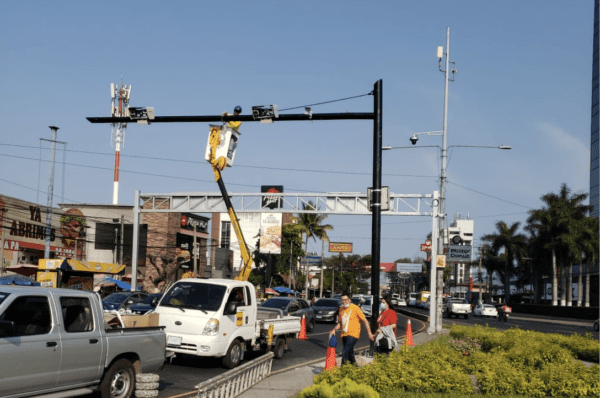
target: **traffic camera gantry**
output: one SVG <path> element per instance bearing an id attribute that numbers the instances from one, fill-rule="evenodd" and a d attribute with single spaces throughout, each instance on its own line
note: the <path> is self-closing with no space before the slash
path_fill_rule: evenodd
<path id="1" fill-rule="evenodd" d="M 254 106 L 252 115 L 177 116 L 155 116 L 153 108 L 129 107 L 129 116 L 123 117 L 87 117 L 88 122 L 109 124 L 137 122 L 139 124 L 164 123 L 204 123 L 219 122 L 223 123 L 233 121 L 270 123 L 274 122 L 295 121 L 352 120 L 373 120 L 374 125 L 373 134 L 373 161 L 372 214 L 372 264 L 380 264 L 381 202 L 381 183 L 382 173 L 381 164 L 382 142 L 382 80 L 380 79 L 374 85 L 373 91 L 369 94 L 374 96 L 374 112 L 312 113 L 312 109 L 306 106 L 304 114 L 279 114 L 276 106 Z M 243 237 L 232 205 L 221 176 L 221 172 L 227 165 L 232 166 L 238 136 L 233 131 L 223 132 L 220 126 L 211 126 L 211 134 L 209 138 L 210 149 L 207 148 L 207 158 L 210 162 L 222 195 L 225 202 L 240 245 L 244 265 L 236 279 L 247 280 L 251 270 L 252 260 Z M 379 303 L 379 284 L 373 283 L 371 287 L 374 303 Z M 224 157 L 231 160 L 219 160 L 220 156 L 217 149 L 226 144 L 227 153 L 231 149 L 230 154 Z M 376 266 L 371 266 L 371 280 L 379 281 L 380 268 Z M 376 324 L 376 320 L 379 314 L 379 306 L 373 305 L 372 323 Z"/>

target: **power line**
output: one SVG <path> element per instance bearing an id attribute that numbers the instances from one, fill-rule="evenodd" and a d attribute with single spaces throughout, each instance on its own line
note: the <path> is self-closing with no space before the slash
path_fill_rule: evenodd
<path id="1" fill-rule="evenodd" d="M 288 110 L 297 109 L 315 106 L 325 104 L 347 100 L 366 96 L 370 95 L 374 95 L 372 90 L 370 93 L 359 95 L 354 96 L 340 99 L 327 101 L 313 104 L 305 105 L 289 108 L 287 108 L 279 110 L 279 112 L 287 111 Z"/>
<path id="2" fill-rule="evenodd" d="M 360 172 L 336 171 L 327 170 L 305 169 L 284 168 L 236 164 L 236 168 L 250 168 L 270 170 L 304 172 L 315 173 L 334 174 L 361 175 L 370 176 L 373 174 Z M 153 157 L 134 155 L 121 155 L 121 158 L 132 158 L 165 161 L 203 165 L 207 162 L 189 160 Z M 382 176 L 397 177 L 430 178 L 439 178 L 435 175 L 421 175 L 399 174 L 389 174 L 387 173 Z M 114 153 L 108 153 L 88 151 L 71 150 L 67 150 L 68 152 L 99 155 L 106 156 L 114 156 Z M 0 154 L 0 156 L 15 157 L 24 159 L 40 161 L 40 159 L 22 157 L 18 157 L 15 155 L 10 155 Z M 0 144 L 0 146 L 8 146 L 28 148 L 35 148 L 30 146 L 7 144 Z M 68 165 L 77 165 L 79 164 L 74 164 L 64 163 Z M 137 172 L 129 171 L 129 173 L 135 173 Z M 81 166 L 84 167 L 93 167 L 91 166 Z M 48 162 L 46 159 L 42 161 Z M 61 162 L 56 162 L 60 164 Z"/>

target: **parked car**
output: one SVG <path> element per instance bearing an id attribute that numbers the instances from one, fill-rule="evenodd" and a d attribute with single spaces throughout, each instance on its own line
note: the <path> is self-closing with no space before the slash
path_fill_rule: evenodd
<path id="1" fill-rule="evenodd" d="M 147 293 L 137 292 L 118 292 L 109 295 L 102 300 L 104 310 L 115 310 L 117 311 L 122 309 L 125 310 L 129 308 L 132 305 L 140 302 L 147 297 Z"/>
<path id="2" fill-rule="evenodd" d="M 473 315 L 476 316 L 485 316 L 496 317 L 498 316 L 498 312 L 495 306 L 489 304 L 477 303 L 473 308 Z"/>
<path id="3" fill-rule="evenodd" d="M 144 299 L 140 302 L 132 305 L 127 309 L 134 314 L 145 314 L 151 311 L 155 308 L 162 297 L 162 293 L 158 293 L 149 295 Z"/>
<path id="4" fill-rule="evenodd" d="M 312 307 L 315 311 L 316 321 L 323 321 L 336 322 L 338 317 L 339 309 L 341 305 L 341 300 L 332 298 L 323 298 L 325 299 L 320 299 L 315 302 Z"/>
<path id="5" fill-rule="evenodd" d="M 308 301 L 300 298 L 288 297 L 274 297 L 267 300 L 261 304 L 261 307 L 274 308 L 282 310 L 285 315 L 288 315 L 300 317 L 305 316 L 306 327 L 306 331 L 310 333 L 314 330 L 316 321 L 315 312 Z"/>
<path id="6" fill-rule="evenodd" d="M 113 329 L 105 323 L 104 315 L 98 295 L 91 292 L 55 288 L 4 286 L 0 288 L 0 356 L 4 362 L 0 374 L 0 396 L 5 397 L 45 396 L 62 397 L 86 395 L 99 390 L 102 398 L 119 397 L 132 397 L 136 389 L 136 373 L 155 373 L 163 364 L 167 355 L 165 329 L 158 327 L 128 328 Z"/>
<path id="7" fill-rule="evenodd" d="M 365 300 L 361 297 L 352 297 L 351 300 L 352 304 L 354 304 L 360 307 L 364 301 Z"/>

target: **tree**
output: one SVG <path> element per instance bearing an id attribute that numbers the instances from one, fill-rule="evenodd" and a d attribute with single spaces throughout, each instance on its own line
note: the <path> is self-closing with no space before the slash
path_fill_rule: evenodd
<path id="1" fill-rule="evenodd" d="M 333 226 L 323 223 L 327 216 L 326 214 L 306 213 L 301 213 L 293 219 L 297 222 L 297 228 L 305 237 L 305 252 L 308 252 L 308 241 L 311 237 L 315 242 L 317 238 L 325 241 L 329 241 L 327 231 L 333 230 Z M 309 210 L 314 211 L 318 209 L 312 201 L 309 201 L 308 204 L 303 204 L 303 210 Z M 308 276 L 308 267 L 307 265 L 305 275 Z M 307 291 L 308 289 L 308 283 L 305 284 Z"/>
<path id="2" fill-rule="evenodd" d="M 483 235 L 482 240 L 490 243 L 493 252 L 498 253 L 503 252 L 502 255 L 504 270 L 505 301 L 508 302 L 510 295 L 510 277 L 513 273 L 515 262 L 521 263 L 524 256 L 527 245 L 527 237 L 521 233 L 517 233 L 520 223 L 516 222 L 509 226 L 503 221 L 498 221 L 496 224 L 497 232 L 492 234 Z"/>
<path id="3" fill-rule="evenodd" d="M 582 204 L 588 194 L 581 193 L 571 195 L 571 191 L 565 183 L 563 183 L 558 194 L 549 193 L 540 197 L 546 206 L 541 209 L 528 211 L 530 215 L 527 220 L 528 228 L 537 230 L 538 235 L 546 241 L 545 248 L 551 250 L 552 258 L 552 305 L 558 305 L 557 256 L 560 261 L 562 287 L 561 305 L 566 305 L 566 293 L 564 265 L 565 261 L 571 263 L 569 270 L 572 270 L 572 262 L 574 257 L 580 256 L 582 245 L 578 243 L 581 233 L 580 222 L 591 210 L 592 206 Z"/>
<path id="4" fill-rule="evenodd" d="M 145 290 L 150 292 L 159 290 L 163 291 L 169 282 L 175 281 L 177 271 L 181 265 L 177 263 L 175 257 L 171 255 L 148 255 L 147 257 L 151 265 L 154 269 L 154 272 L 149 272 L 150 270 L 146 270 Z M 156 274 L 153 278 L 152 274 Z"/>

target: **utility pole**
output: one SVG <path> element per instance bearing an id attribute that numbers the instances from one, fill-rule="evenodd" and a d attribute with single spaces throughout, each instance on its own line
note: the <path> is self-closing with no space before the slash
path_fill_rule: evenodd
<path id="1" fill-rule="evenodd" d="M 49 126 L 52 132 L 52 139 L 51 144 L 49 181 L 47 203 L 46 229 L 45 234 L 45 245 L 44 258 L 50 258 L 51 226 L 52 216 L 53 194 L 54 180 L 54 176 L 55 156 L 56 146 L 57 132 L 59 128 L 54 126 Z"/>
<path id="2" fill-rule="evenodd" d="M 324 240 L 322 240 L 322 248 L 321 261 L 320 283 L 320 291 L 319 298 L 322 298 L 323 296 L 323 283 L 324 273 L 323 269 L 324 263 Z"/>
<path id="3" fill-rule="evenodd" d="M 194 223 L 194 232 L 193 239 L 194 237 L 193 246 L 193 277 L 197 278 L 198 277 L 198 257 L 197 236 L 197 225 L 198 224 Z"/>
<path id="4" fill-rule="evenodd" d="M 124 215 L 121 215 L 120 220 L 121 227 L 120 246 L 120 260 L 119 264 L 123 264 L 124 254 Z M 133 279 L 134 275 L 132 275 Z"/>
<path id="5" fill-rule="evenodd" d="M 446 199 L 446 178 L 447 156 L 447 126 L 448 104 L 448 97 L 449 81 L 454 81 L 454 77 L 450 79 L 449 74 L 450 70 L 449 65 L 450 63 L 449 58 L 450 52 L 449 48 L 450 44 L 450 30 L 447 26 L 446 37 L 446 45 L 445 54 L 442 47 L 438 47 L 439 70 L 444 73 L 444 96 L 443 119 L 441 159 L 440 195 L 439 204 L 439 221 L 438 230 L 440 231 L 438 241 L 437 254 L 444 255 L 444 239 L 446 235 L 445 225 L 446 223 L 445 203 Z M 441 331 L 442 327 L 441 320 L 441 288 L 435 296 L 432 295 L 435 301 L 430 304 L 435 304 L 437 314 L 436 321 L 436 330 Z M 443 284 L 443 269 L 437 270 L 436 266 L 438 285 Z M 445 69 L 441 69 L 442 56 L 445 56 Z M 452 72 L 453 77 L 456 71 L 453 66 Z M 434 253 L 432 250 L 432 257 Z"/>

